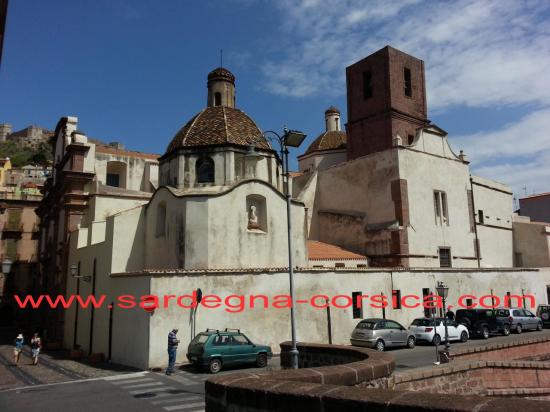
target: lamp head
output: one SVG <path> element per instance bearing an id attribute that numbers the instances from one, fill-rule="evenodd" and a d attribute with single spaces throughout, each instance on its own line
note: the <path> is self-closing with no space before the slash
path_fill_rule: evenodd
<path id="1" fill-rule="evenodd" d="M 306 134 L 300 131 L 294 130 L 290 130 L 285 128 L 285 132 L 283 136 L 283 139 L 286 146 L 291 147 L 299 147 L 302 143 L 306 137 Z"/>
<path id="2" fill-rule="evenodd" d="M 438 295 L 443 298 L 446 299 L 448 295 L 448 292 L 449 288 L 442 282 L 438 282 L 438 284 L 436 288 Z"/>
<path id="3" fill-rule="evenodd" d="M 255 150 L 255 146 L 254 144 L 250 144 L 249 146 L 248 144 L 247 153 L 244 155 L 246 159 L 257 160 L 263 156 Z"/>
<path id="4" fill-rule="evenodd" d="M 13 262 L 8 258 L 7 257 L 3 259 L 2 264 L 2 273 L 6 274 L 10 273 L 12 265 Z"/>

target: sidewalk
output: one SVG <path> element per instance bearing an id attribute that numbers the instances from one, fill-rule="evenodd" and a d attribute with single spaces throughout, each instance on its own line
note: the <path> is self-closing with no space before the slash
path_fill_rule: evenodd
<path id="1" fill-rule="evenodd" d="M 64 382 L 82 379 L 106 377 L 126 373 L 136 372 L 137 369 L 105 362 L 91 365 L 86 359 L 80 360 L 73 360 L 69 359 L 69 352 L 64 350 L 54 351 L 45 351 L 40 354 L 38 365 L 33 366 L 29 348 L 25 347 L 17 367 L 13 365 L 13 347 L 10 345 L 0 345 L 0 390 L 9 389 L 24 386 Z"/>

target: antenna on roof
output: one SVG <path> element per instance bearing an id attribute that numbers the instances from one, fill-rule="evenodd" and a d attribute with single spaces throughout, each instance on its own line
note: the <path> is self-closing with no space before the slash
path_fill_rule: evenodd
<path id="1" fill-rule="evenodd" d="M 220 67 L 223 67 L 223 49 L 220 49 Z"/>

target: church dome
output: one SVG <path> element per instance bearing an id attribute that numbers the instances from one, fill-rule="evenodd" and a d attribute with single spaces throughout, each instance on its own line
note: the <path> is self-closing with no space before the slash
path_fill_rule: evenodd
<path id="1" fill-rule="evenodd" d="M 310 145 L 304 154 L 305 155 L 315 152 L 319 151 L 323 151 L 341 149 L 346 149 L 347 138 L 346 133 L 342 131 L 325 131 L 316 138 Z"/>
<path id="2" fill-rule="evenodd" d="M 331 106 L 325 111 L 325 115 L 332 114 L 340 114 L 340 110 L 334 106 Z"/>
<path id="3" fill-rule="evenodd" d="M 218 67 L 210 72 L 208 75 L 208 82 L 219 80 L 224 80 L 229 82 L 233 84 L 235 84 L 235 77 L 230 71 L 225 68 L 221 67 Z"/>
<path id="4" fill-rule="evenodd" d="M 241 110 L 226 106 L 211 106 L 206 108 L 189 120 L 177 133 L 170 143 L 167 149 L 166 154 L 170 153 L 181 148 L 203 147 L 210 146 L 228 145 L 249 146 L 252 142 L 257 148 L 271 150 L 271 147 L 253 120 Z M 211 74 L 219 70 L 215 69 Z"/>

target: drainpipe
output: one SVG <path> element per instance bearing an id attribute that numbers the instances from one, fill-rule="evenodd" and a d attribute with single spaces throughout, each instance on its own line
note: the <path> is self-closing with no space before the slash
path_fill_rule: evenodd
<path id="1" fill-rule="evenodd" d="M 478 235 L 477 228 L 477 224 L 475 216 L 475 210 L 476 210 L 475 206 L 473 184 L 473 180 L 470 174 L 471 199 L 472 204 L 473 224 L 474 222 L 475 243 L 475 249 L 478 267 L 479 268 L 481 267 L 480 260 L 479 240 Z"/>

